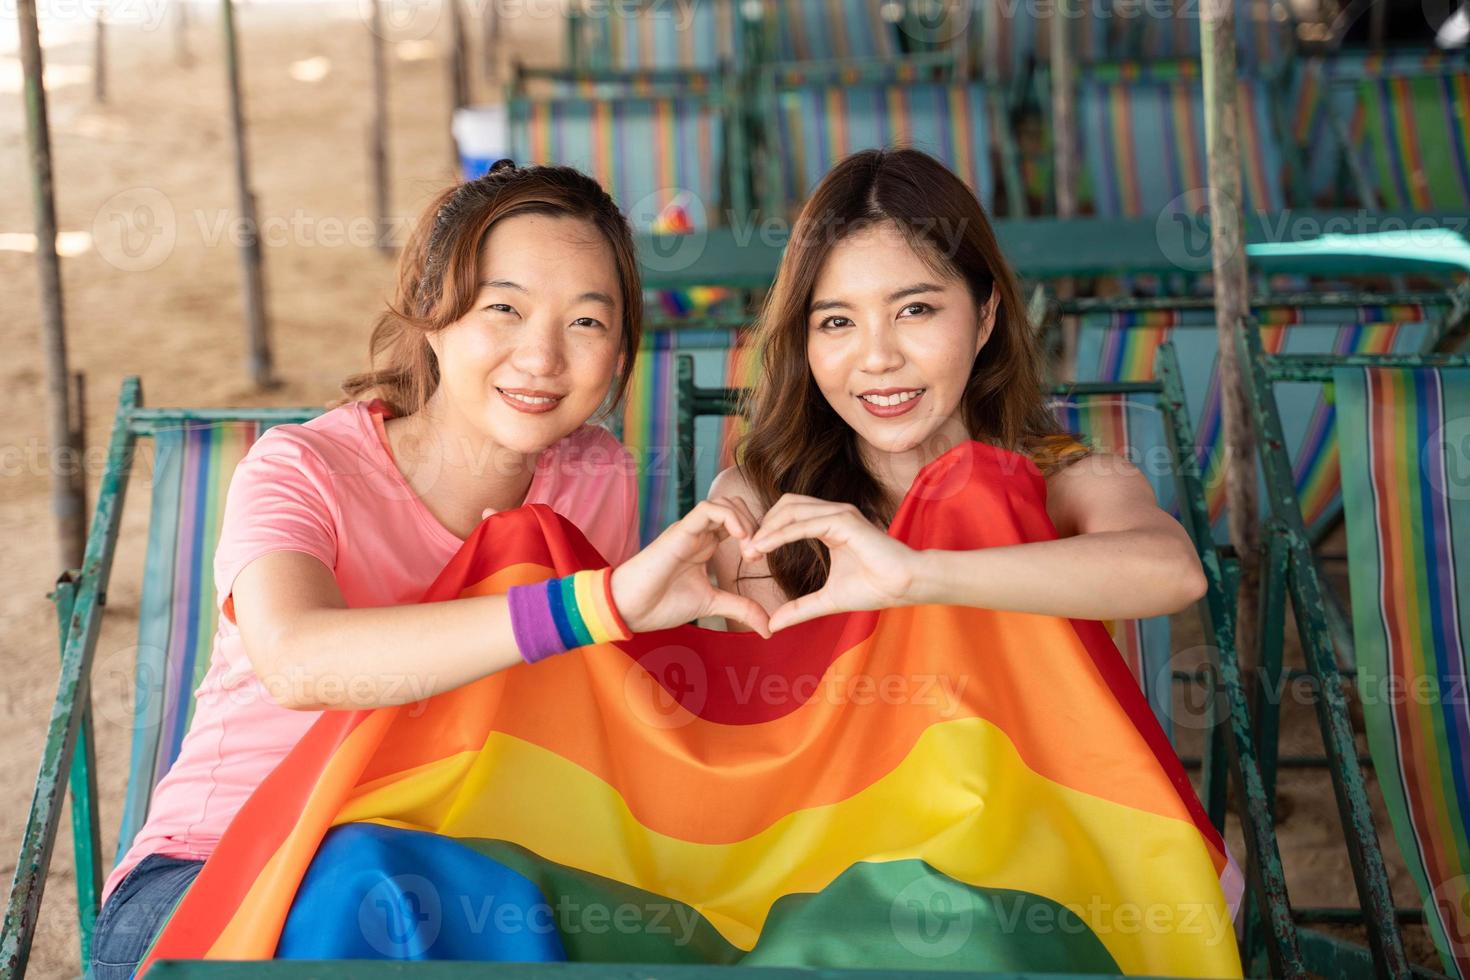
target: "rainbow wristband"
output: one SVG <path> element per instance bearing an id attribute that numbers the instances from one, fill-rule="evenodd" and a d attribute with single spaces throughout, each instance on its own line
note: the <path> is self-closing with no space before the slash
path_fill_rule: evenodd
<path id="1" fill-rule="evenodd" d="M 631 633 L 619 614 L 613 601 L 611 587 L 611 568 L 578 572 L 571 576 L 510 588 L 508 598 L 513 634 L 523 658 L 532 663 L 577 647 L 632 638 Z"/>

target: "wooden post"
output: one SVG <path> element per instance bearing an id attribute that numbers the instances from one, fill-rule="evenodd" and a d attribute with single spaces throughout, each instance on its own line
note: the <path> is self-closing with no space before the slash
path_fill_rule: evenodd
<path id="1" fill-rule="evenodd" d="M 71 415 L 68 363 L 60 266 L 56 248 L 57 227 L 47 111 L 43 80 L 43 59 L 37 23 L 35 0 L 18 0 L 17 8 L 27 124 L 27 145 L 31 163 L 33 205 L 43 344 L 46 363 L 48 398 L 48 433 L 51 449 L 52 512 L 56 523 L 58 555 L 63 571 L 81 567 L 85 543 L 85 500 L 83 463 Z"/>
<path id="2" fill-rule="evenodd" d="M 1076 194 L 1079 155 L 1076 136 L 1074 68 L 1070 41 L 1071 34 L 1066 5 L 1059 3 L 1053 5 L 1050 26 L 1050 58 L 1052 85 L 1054 176 L 1057 216 L 1062 219 L 1076 218 L 1078 209 Z M 1061 314 L 1063 346 L 1060 377 L 1065 380 L 1075 379 L 1078 321 L 1075 315 Z M 1070 299 L 1074 292 L 1074 283 L 1069 276 L 1054 283 L 1058 300 Z"/>
<path id="3" fill-rule="evenodd" d="M 459 0 L 445 0 L 448 9 L 450 30 L 450 40 L 449 65 L 452 108 L 457 110 L 470 102 L 470 91 L 468 41 L 464 20 L 463 9 Z"/>
<path id="4" fill-rule="evenodd" d="M 379 0 L 370 0 L 369 34 L 371 51 L 372 97 L 372 115 L 370 141 L 370 177 L 372 181 L 377 250 L 386 255 L 394 254 L 393 243 L 389 241 L 389 203 L 387 137 L 387 70 L 383 32 L 384 28 Z"/>
<path id="5" fill-rule="evenodd" d="M 1258 617 L 1260 584 L 1259 519 L 1256 449 L 1234 336 L 1240 318 L 1250 314 L 1248 274 L 1245 252 L 1238 129 L 1235 14 L 1233 0 L 1203 0 L 1201 24 L 1203 92 L 1206 109 L 1206 133 L 1208 164 L 1208 196 L 1224 430 L 1226 495 L 1230 538 L 1240 563 L 1236 618 L 1236 647 L 1248 690 L 1258 690 L 1253 682 L 1258 658 Z"/>
<path id="6" fill-rule="evenodd" d="M 93 96 L 95 102 L 101 104 L 106 102 L 106 56 L 104 7 L 100 6 L 95 14 L 94 29 L 93 60 Z"/>
<path id="7" fill-rule="evenodd" d="M 259 229 L 254 195 L 250 187 L 247 146 L 241 91 L 237 41 L 233 15 L 233 0 L 222 0 L 222 21 L 236 177 L 239 218 L 241 229 L 240 255 L 245 316 L 246 320 L 248 369 L 252 380 L 258 388 L 269 388 L 275 384 L 268 331 Z"/>
<path id="8" fill-rule="evenodd" d="M 499 62 L 500 40 L 500 26 L 498 14 L 498 0 L 484 0 L 482 8 L 481 38 L 482 46 L 481 62 L 486 86 L 492 91 L 498 89 L 500 82 Z"/>
<path id="9" fill-rule="evenodd" d="M 188 0 L 174 0 L 174 49 L 176 62 L 181 67 L 190 67 L 193 61 L 188 42 Z"/>
<path id="10" fill-rule="evenodd" d="M 462 9 L 459 0 L 444 0 L 448 8 L 450 31 L 450 48 L 447 59 L 450 77 L 450 125 L 446 128 L 451 135 L 449 142 L 450 158 L 454 173 L 459 174 L 461 167 L 458 150 L 453 135 L 453 116 L 456 111 L 470 102 L 470 81 L 468 73 L 468 48 Z"/>

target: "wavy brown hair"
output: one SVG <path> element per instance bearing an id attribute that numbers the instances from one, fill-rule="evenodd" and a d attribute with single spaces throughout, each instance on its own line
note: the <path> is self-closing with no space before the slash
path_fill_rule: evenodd
<path id="1" fill-rule="evenodd" d="M 375 323 L 370 342 L 371 369 L 345 379 L 341 387 L 348 400 L 380 397 L 395 415 L 409 415 L 423 408 L 441 380 L 437 361 L 427 335 L 445 328 L 469 313 L 479 290 L 480 255 L 490 232 L 498 222 L 517 215 L 535 214 L 585 219 L 606 239 L 613 253 L 622 304 L 622 365 L 607 403 L 609 411 L 626 393 L 640 339 L 643 314 L 641 281 L 629 225 L 608 194 L 595 180 L 569 167 L 538 166 L 518 167 L 510 160 L 500 160 L 483 176 L 442 190 L 425 209 L 400 257 L 395 298 Z"/>
<path id="2" fill-rule="evenodd" d="M 999 292 L 993 330 L 973 364 L 959 407 L 970 437 L 1024 454 L 1047 473 L 1086 454 L 1087 450 L 1061 429 L 1045 402 L 1042 387 L 1042 357 L 1015 281 L 980 202 L 963 182 L 936 159 L 915 149 L 865 150 L 843 159 L 823 178 L 799 214 L 754 334 L 763 369 L 743 405 L 750 427 L 737 455 L 743 477 L 766 509 L 786 492 L 854 504 L 868 519 L 885 527 L 894 515 L 877 480 L 863 461 L 857 435 L 827 402 L 813 378 L 807 357 L 809 307 L 817 277 L 835 245 L 853 232 L 891 222 L 936 273 L 965 283 L 978 308 Z M 790 598 L 812 592 L 824 585 L 830 564 L 826 548 L 817 541 L 800 541 L 773 551 L 768 562 L 776 583 Z"/>

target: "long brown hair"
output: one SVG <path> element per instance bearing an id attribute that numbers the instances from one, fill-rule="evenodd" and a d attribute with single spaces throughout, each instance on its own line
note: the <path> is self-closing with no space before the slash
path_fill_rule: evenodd
<path id="1" fill-rule="evenodd" d="M 442 190 L 425 209 L 399 259 L 396 298 L 376 320 L 370 342 L 371 370 L 347 378 L 340 387 L 349 400 L 373 396 L 382 399 L 395 415 L 409 415 L 421 409 L 438 386 L 441 373 L 427 336 L 452 324 L 470 312 L 478 292 L 480 255 L 490 231 L 497 222 L 516 215 L 536 214 L 580 218 L 592 223 L 612 249 L 622 303 L 622 364 L 607 406 L 616 405 L 627 389 L 640 339 L 643 315 L 641 282 L 630 227 L 608 194 L 595 180 L 569 167 L 540 166 L 518 167 L 510 160 L 500 160 L 483 176 Z"/>
<path id="2" fill-rule="evenodd" d="M 893 515 L 879 483 L 863 461 L 857 435 L 827 402 L 812 376 L 807 357 L 809 305 L 819 273 L 836 243 L 856 230 L 890 222 L 938 273 L 963 280 L 978 307 L 998 293 L 994 327 L 971 369 L 959 408 L 969 436 L 1027 455 L 1045 472 L 1087 454 L 1060 426 L 1043 398 L 1041 356 L 1012 272 L 1003 256 L 982 206 L 969 188 L 940 162 L 919 150 L 901 149 L 861 151 L 842 160 L 821 180 L 799 215 L 753 337 L 763 366 L 744 406 L 750 427 L 737 456 L 744 479 L 767 509 L 785 492 L 853 504 L 869 519 L 885 527 Z M 830 556 L 818 541 L 802 541 L 780 548 L 768 556 L 772 576 L 785 594 L 794 597 L 820 589 L 827 577 Z"/>

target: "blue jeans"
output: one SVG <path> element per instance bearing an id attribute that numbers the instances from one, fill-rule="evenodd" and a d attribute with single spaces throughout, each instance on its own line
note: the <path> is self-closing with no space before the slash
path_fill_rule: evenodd
<path id="1" fill-rule="evenodd" d="M 95 923 L 90 956 L 90 977 L 94 980 L 128 980 L 205 862 L 154 854 L 146 857 L 129 872 L 109 896 Z"/>

